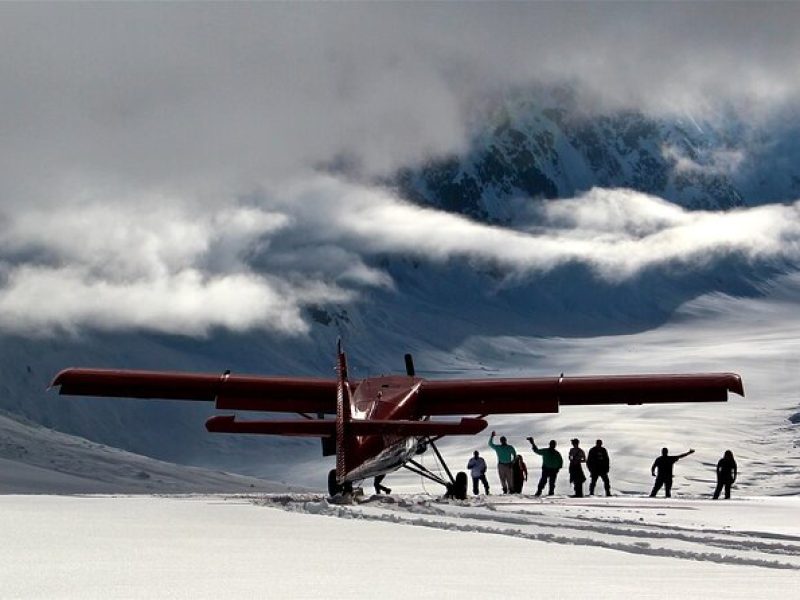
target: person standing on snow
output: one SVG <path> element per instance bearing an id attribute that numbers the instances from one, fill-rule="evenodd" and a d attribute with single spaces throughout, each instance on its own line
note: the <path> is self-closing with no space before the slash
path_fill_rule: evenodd
<path id="1" fill-rule="evenodd" d="M 718 463 L 716 469 L 717 483 L 713 498 L 718 499 L 723 486 L 725 490 L 725 499 L 729 499 L 732 483 L 734 483 L 737 477 L 737 464 L 731 450 L 726 450 L 723 456 Z"/>
<path id="2" fill-rule="evenodd" d="M 544 488 L 545 484 L 549 482 L 548 495 L 554 495 L 556 479 L 558 472 L 563 465 L 563 459 L 560 453 L 556 449 L 556 441 L 552 439 L 549 443 L 549 447 L 544 449 L 539 450 L 531 436 L 527 438 L 531 444 L 532 450 L 543 458 L 542 474 L 540 478 L 535 496 L 540 496 Z"/>
<path id="3" fill-rule="evenodd" d="M 527 466 L 524 462 L 522 455 L 518 454 L 513 463 L 514 479 L 514 493 L 518 494 L 522 493 L 523 487 L 528 478 Z"/>
<path id="4" fill-rule="evenodd" d="M 610 487 L 610 483 L 608 475 L 610 468 L 610 459 L 607 450 L 603 446 L 603 441 L 598 439 L 595 446 L 589 450 L 587 458 L 587 466 L 590 476 L 589 494 L 593 496 L 598 478 L 601 478 L 604 484 L 606 496 L 611 496 Z"/>
<path id="5" fill-rule="evenodd" d="M 574 497 L 583 497 L 583 485 L 586 479 L 585 475 L 581 464 L 586 462 L 586 456 L 584 452 L 579 446 L 579 440 L 576 438 L 571 440 L 572 447 L 569 452 L 569 468 L 570 482 L 574 487 Z"/>
<path id="6" fill-rule="evenodd" d="M 473 491 L 474 495 L 478 495 L 479 491 L 478 482 L 483 484 L 486 494 L 489 495 L 489 487 L 486 475 L 487 466 L 485 460 L 480 456 L 478 451 L 474 451 L 473 456 L 468 462 L 467 467 L 473 480 Z"/>
<path id="7" fill-rule="evenodd" d="M 496 432 L 492 430 L 488 445 L 496 452 L 498 460 L 498 474 L 504 494 L 513 493 L 514 484 L 513 471 L 513 462 L 516 457 L 516 452 L 512 445 L 507 444 L 507 439 L 503 436 L 500 437 L 500 445 L 493 442 Z"/>
<path id="8" fill-rule="evenodd" d="M 671 491 L 673 480 L 673 465 L 679 460 L 695 452 L 693 448 L 685 453 L 679 455 L 671 456 L 668 453 L 668 448 L 664 447 L 660 456 L 656 458 L 651 468 L 651 472 L 652 476 L 656 477 L 656 470 L 658 470 L 658 475 L 649 497 L 655 497 L 663 484 L 665 491 L 665 497 L 671 497 Z"/>

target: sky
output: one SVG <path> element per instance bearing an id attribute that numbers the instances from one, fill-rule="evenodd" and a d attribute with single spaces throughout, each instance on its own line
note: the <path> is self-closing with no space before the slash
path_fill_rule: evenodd
<path id="1" fill-rule="evenodd" d="M 294 336 L 308 331 L 303 306 L 356 301 L 364 288 L 391 288 L 395 283 L 372 260 L 377 254 L 410 254 L 436 262 L 464 258 L 494 262 L 521 273 L 536 274 L 572 261 L 586 262 L 602 277 L 618 280 L 665 261 L 701 262 L 720 253 L 794 260 L 798 251 L 798 205 L 769 206 L 723 214 L 687 213 L 658 199 L 626 190 L 598 190 L 542 208 L 536 228 L 487 226 L 450 214 L 417 207 L 369 183 L 399 168 L 465 149 L 474 106 L 489 97 L 536 84 L 570 83 L 594 109 L 632 108 L 654 115 L 682 112 L 710 116 L 730 109 L 755 122 L 797 105 L 800 94 L 800 36 L 796 35 L 800 6 L 795 3 L 385 3 L 350 3 L 200 4 L 2 4 L 0 13 L 0 255 L 0 330 L 45 335 L 88 327 L 205 335 L 216 326 L 238 331 L 259 328 Z M 321 172 L 321 166 L 345 157 L 358 163 L 365 179 L 346 182 Z"/>

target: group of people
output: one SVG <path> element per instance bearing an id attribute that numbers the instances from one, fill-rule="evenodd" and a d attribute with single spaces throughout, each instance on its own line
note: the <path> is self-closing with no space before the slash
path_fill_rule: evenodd
<path id="1" fill-rule="evenodd" d="M 606 497 L 612 495 L 609 477 L 610 459 L 602 440 L 598 439 L 593 447 L 586 454 L 580 446 L 578 438 L 570 440 L 572 445 L 568 454 L 570 483 L 575 491 L 572 497 L 584 497 L 583 488 L 586 478 L 583 468 L 584 463 L 590 473 L 589 494 L 594 495 L 598 479 L 603 482 Z M 494 442 L 496 433 L 492 431 L 488 445 L 496 452 L 498 463 L 498 474 L 504 494 L 520 493 L 528 475 L 526 466 L 523 459 L 502 435 L 499 439 L 499 444 Z M 556 447 L 556 440 L 551 440 L 546 448 L 538 448 L 533 437 L 527 437 L 533 451 L 542 457 L 542 471 L 535 495 L 540 497 L 546 485 L 550 496 L 554 493 L 558 472 L 563 466 L 563 457 Z M 671 496 L 674 463 L 693 453 L 693 449 L 678 455 L 670 455 L 667 448 L 663 448 L 661 454 L 652 464 L 651 473 L 656 479 L 649 497 L 655 497 L 663 486 L 666 498 Z M 725 498 L 730 498 L 730 490 L 738 475 L 737 466 L 732 451 L 727 450 L 716 466 L 717 485 L 712 498 L 718 499 L 724 488 Z M 485 461 L 476 450 L 467 465 L 473 482 L 473 493 L 477 495 L 481 483 L 486 494 L 490 493 L 486 474 L 487 466 Z"/>

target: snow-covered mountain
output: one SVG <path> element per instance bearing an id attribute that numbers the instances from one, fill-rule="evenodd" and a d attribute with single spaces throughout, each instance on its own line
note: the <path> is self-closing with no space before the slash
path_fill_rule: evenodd
<path id="1" fill-rule="evenodd" d="M 721 210 L 739 206 L 797 199 L 800 195 L 796 117 L 788 116 L 767 123 L 747 124 L 735 113 L 696 118 L 688 114 L 655 117 L 631 110 L 586 110 L 577 95 L 568 88 L 528 91 L 496 100 L 484 108 L 473 128 L 466 154 L 434 158 L 419 167 L 402 170 L 394 184 L 415 201 L 489 221 L 513 222 L 521 201 L 572 197 L 593 187 L 628 188 L 662 197 L 690 209 Z"/>

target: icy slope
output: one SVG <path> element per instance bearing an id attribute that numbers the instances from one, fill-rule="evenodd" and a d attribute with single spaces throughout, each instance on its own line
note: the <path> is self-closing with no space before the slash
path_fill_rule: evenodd
<path id="1" fill-rule="evenodd" d="M 171 464 L 91 442 L 85 439 L 64 434 L 0 414 L 0 494 L 39 493 L 43 494 L 130 493 L 185 493 L 189 492 L 278 491 L 299 488 L 279 483 L 222 472 Z"/>

